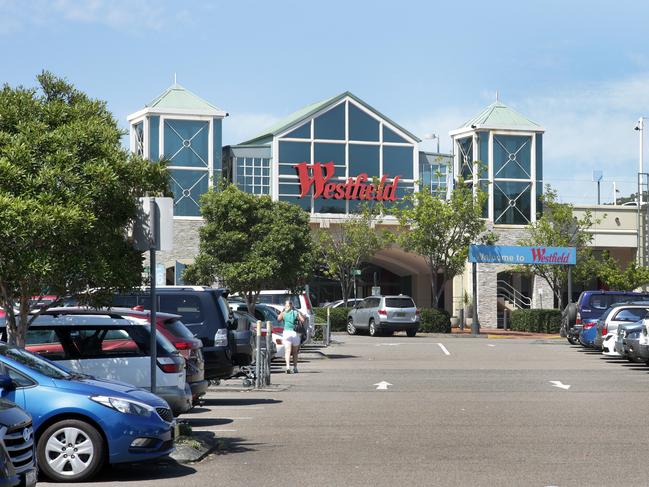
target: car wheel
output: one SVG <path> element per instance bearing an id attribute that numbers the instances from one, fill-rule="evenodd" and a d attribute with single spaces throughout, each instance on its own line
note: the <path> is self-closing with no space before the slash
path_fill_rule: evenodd
<path id="1" fill-rule="evenodd" d="M 355 335 L 357 332 L 356 328 L 353 323 L 353 319 L 351 318 L 348 319 L 347 328 L 347 333 L 350 335 Z"/>
<path id="2" fill-rule="evenodd" d="M 37 449 L 37 461 L 40 471 L 51 480 L 58 481 L 76 482 L 86 480 L 95 475 L 104 463 L 104 440 L 98 431 L 91 425 L 83 421 L 70 419 L 61 421 L 52 425 L 44 431 L 38 442 Z"/>
<path id="3" fill-rule="evenodd" d="M 573 337 L 572 336 L 568 336 L 567 339 L 568 340 L 570 344 L 574 345 L 578 345 L 579 344 L 578 340 L 577 340 Z"/>
<path id="4" fill-rule="evenodd" d="M 408 337 L 415 337 L 417 333 L 417 330 L 415 329 L 410 329 L 406 331 Z"/>
<path id="5" fill-rule="evenodd" d="M 379 332 L 377 328 L 373 319 L 370 319 L 369 324 L 369 335 L 373 337 L 379 335 Z"/>

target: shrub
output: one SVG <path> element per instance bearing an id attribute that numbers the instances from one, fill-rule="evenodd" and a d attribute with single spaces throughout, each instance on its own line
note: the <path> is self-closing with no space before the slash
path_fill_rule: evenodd
<path id="1" fill-rule="evenodd" d="M 512 330 L 517 331 L 521 331 L 537 333 L 548 333 L 555 334 L 559 332 L 561 325 L 561 311 L 557 309 L 518 309 L 511 313 L 510 325 Z"/>
<path id="2" fill-rule="evenodd" d="M 346 331 L 347 321 L 347 315 L 351 308 L 347 307 L 339 307 L 335 308 L 330 308 L 330 323 L 332 332 L 339 331 Z M 314 308 L 316 319 L 317 322 L 326 323 L 327 317 L 327 308 Z"/>
<path id="3" fill-rule="evenodd" d="M 442 309 L 428 308 L 422 308 L 420 316 L 420 325 L 419 332 L 444 333 L 451 333 L 451 327 L 450 316 L 448 312 Z"/>

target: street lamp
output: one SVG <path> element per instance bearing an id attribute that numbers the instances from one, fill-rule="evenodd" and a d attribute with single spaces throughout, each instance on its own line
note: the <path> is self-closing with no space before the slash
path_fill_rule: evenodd
<path id="1" fill-rule="evenodd" d="M 641 178 L 643 173 L 643 141 L 644 121 L 645 117 L 639 117 L 638 122 L 634 128 L 634 130 L 638 131 L 639 135 L 639 178 Z M 638 203 L 641 208 L 643 203 L 642 192 L 639 187 L 638 196 Z"/>
<path id="2" fill-rule="evenodd" d="M 439 155 L 440 151 L 440 138 L 437 134 L 431 133 L 429 133 L 424 135 L 424 139 L 431 140 L 437 139 L 437 152 Z"/>

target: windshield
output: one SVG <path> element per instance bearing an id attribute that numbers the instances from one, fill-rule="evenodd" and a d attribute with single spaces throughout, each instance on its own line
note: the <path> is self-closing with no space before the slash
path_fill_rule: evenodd
<path id="1" fill-rule="evenodd" d="M 0 345 L 0 355 L 4 356 L 12 360 L 53 379 L 67 379 L 71 377 L 71 375 L 67 370 L 23 349 L 12 347 L 5 344 Z"/>
<path id="2" fill-rule="evenodd" d="M 295 309 L 300 309 L 301 307 L 300 301 L 299 297 L 295 295 L 283 294 L 260 294 L 257 300 L 259 303 L 266 304 L 284 305 L 286 300 L 290 299 Z"/>

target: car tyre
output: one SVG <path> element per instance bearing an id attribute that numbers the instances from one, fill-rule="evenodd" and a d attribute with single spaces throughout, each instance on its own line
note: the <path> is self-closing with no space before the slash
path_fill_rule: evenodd
<path id="1" fill-rule="evenodd" d="M 379 332 L 375 324 L 374 319 L 370 319 L 369 324 L 369 335 L 373 337 L 378 336 L 379 336 Z"/>
<path id="2" fill-rule="evenodd" d="M 408 337 L 415 337 L 417 333 L 418 330 L 414 329 L 410 330 L 407 330 L 406 332 Z"/>
<path id="3" fill-rule="evenodd" d="M 51 480 L 59 482 L 78 482 L 86 480 L 94 476 L 102 468 L 105 458 L 104 451 L 105 447 L 103 438 L 96 428 L 81 420 L 70 419 L 57 422 L 46 429 L 40 437 L 37 446 L 37 461 L 40 471 Z M 70 449 L 71 453 L 65 453 Z M 78 452 L 83 449 L 83 453 Z"/>
<path id="4" fill-rule="evenodd" d="M 348 319 L 347 328 L 347 333 L 350 335 L 354 335 L 358 332 L 357 331 L 352 318 L 350 318 Z"/>
<path id="5" fill-rule="evenodd" d="M 570 344 L 574 345 L 578 345 L 579 344 L 578 340 L 577 340 L 573 337 L 572 336 L 568 336 L 567 339 L 568 340 Z"/>

